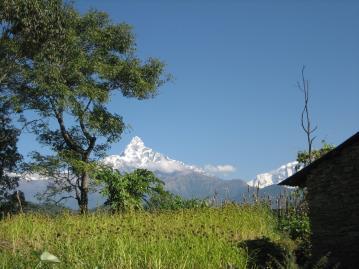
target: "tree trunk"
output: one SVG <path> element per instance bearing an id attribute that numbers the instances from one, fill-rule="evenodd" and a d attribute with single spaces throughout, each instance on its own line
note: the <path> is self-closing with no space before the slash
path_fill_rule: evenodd
<path id="1" fill-rule="evenodd" d="M 88 172 L 83 172 L 82 176 L 81 177 L 80 199 L 79 203 L 80 211 L 81 214 L 86 214 L 88 211 L 88 193 L 89 177 Z"/>

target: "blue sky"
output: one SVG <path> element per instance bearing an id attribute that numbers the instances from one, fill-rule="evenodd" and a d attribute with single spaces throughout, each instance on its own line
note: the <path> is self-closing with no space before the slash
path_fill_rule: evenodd
<path id="1" fill-rule="evenodd" d="M 306 65 L 306 76 L 310 81 L 311 97 L 310 101 L 312 120 L 318 126 L 316 147 L 322 139 L 337 145 L 359 130 L 359 1 L 195 1 L 185 0 L 181 1 L 133 0 L 124 1 L 106 0 L 75 0 L 75 5 L 82 13 L 91 8 L 108 12 L 114 22 L 126 22 L 133 25 L 139 54 L 142 58 L 154 56 L 166 61 L 168 71 L 176 78 L 161 88 L 159 96 L 152 100 L 140 101 L 115 96 L 111 105 L 112 110 L 124 116 L 125 122 L 131 125 L 132 130 L 125 133 L 119 143 L 114 144 L 109 154 L 119 154 L 134 135 L 140 136 L 148 146 L 175 159 L 200 166 L 226 164 L 234 165 L 236 171 L 222 177 L 231 178 L 252 179 L 256 174 L 268 171 L 295 159 L 297 151 L 305 148 L 305 136 L 300 126 L 300 115 L 303 104 L 303 95 L 296 87 L 302 65 Z M 20 143 L 20 149 L 25 153 L 30 150 L 29 136 L 24 136 Z"/>

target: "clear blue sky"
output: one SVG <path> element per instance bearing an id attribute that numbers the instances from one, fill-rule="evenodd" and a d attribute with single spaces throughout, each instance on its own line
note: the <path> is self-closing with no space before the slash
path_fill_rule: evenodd
<path id="1" fill-rule="evenodd" d="M 148 146 L 175 159 L 201 166 L 208 164 L 230 164 L 236 167 L 236 172 L 225 177 L 232 178 L 252 179 L 257 173 L 268 171 L 295 159 L 297 151 L 305 148 L 305 136 L 300 127 L 300 115 L 303 103 L 301 93 L 296 87 L 296 81 L 300 79 L 301 65 L 307 65 L 306 76 L 310 80 L 312 121 L 318 125 L 316 146 L 323 139 L 330 143 L 338 144 L 359 130 L 359 1 L 189 1 L 153 0 L 149 1 L 81 0 L 74 3 L 82 13 L 91 8 L 108 12 L 115 22 L 126 22 L 133 25 L 138 47 L 138 54 L 142 57 L 154 56 L 166 61 L 168 72 L 172 73 L 176 80 L 161 88 L 159 96 L 152 100 L 140 101 L 116 97 L 111 106 L 112 110 L 124 116 L 125 121 L 132 126 L 132 131 L 124 134 L 123 139 L 112 147 L 109 154 L 119 154 L 134 135 L 140 136 Z M 30 149 L 29 137 L 21 140 L 21 148 L 24 153 Z"/>

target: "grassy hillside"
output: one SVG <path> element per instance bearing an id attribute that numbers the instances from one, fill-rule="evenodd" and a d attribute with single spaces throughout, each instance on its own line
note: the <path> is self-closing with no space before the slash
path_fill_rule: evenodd
<path id="1" fill-rule="evenodd" d="M 53 217 L 43 215 L 31 214 L 20 215 L 0 221 L 0 268 L 52 268 L 247 268 L 250 261 L 246 247 L 240 243 L 247 240 L 266 237 L 275 242 L 286 240 L 276 229 L 276 221 L 268 209 L 260 206 L 239 206 L 231 205 L 220 208 L 213 208 L 195 209 L 171 212 L 151 213 L 141 212 L 116 215 L 101 213 L 92 214 L 85 216 L 67 214 Z M 40 254 L 45 250 L 57 256 L 61 262 L 57 264 L 39 263 Z"/>

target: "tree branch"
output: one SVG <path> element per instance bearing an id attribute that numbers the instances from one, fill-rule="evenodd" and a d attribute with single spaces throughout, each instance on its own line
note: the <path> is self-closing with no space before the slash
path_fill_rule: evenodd
<path id="1" fill-rule="evenodd" d="M 70 195 L 69 196 L 65 196 L 60 198 L 60 199 L 55 201 L 54 199 L 55 205 L 57 205 L 62 201 L 66 199 L 71 199 L 69 198 L 76 199 L 74 196 Z"/>
<path id="2" fill-rule="evenodd" d="M 92 98 L 91 100 L 90 98 L 83 112 L 79 113 L 80 114 L 78 118 L 79 118 L 80 128 L 86 139 L 88 144 L 88 148 L 85 151 L 85 158 L 87 158 L 89 156 L 93 149 L 95 145 L 96 141 L 96 137 L 91 135 L 87 128 L 86 127 L 84 120 L 84 115 L 88 110 L 92 102 Z"/>
<path id="3" fill-rule="evenodd" d="M 309 110 L 308 106 L 309 100 L 309 81 L 305 79 L 304 70 L 305 70 L 305 66 L 303 66 L 301 72 L 301 83 L 297 82 L 297 85 L 300 90 L 304 93 L 304 107 L 301 114 L 301 124 L 302 128 L 306 134 L 307 141 L 308 147 L 308 155 L 309 161 L 307 162 L 311 163 L 312 161 L 312 144 L 316 137 L 311 137 L 312 134 L 317 130 L 317 126 L 316 125 L 313 129 L 311 126 L 311 122 Z"/>
<path id="4" fill-rule="evenodd" d="M 53 110 L 56 118 L 60 127 L 60 130 L 66 144 L 69 148 L 79 153 L 83 154 L 85 151 L 79 145 L 75 143 L 71 136 L 66 129 L 62 113 L 56 110 L 54 106 L 53 105 Z"/>
<path id="5" fill-rule="evenodd" d="M 88 110 L 92 102 L 92 99 L 89 99 L 88 103 L 85 108 L 84 112 L 85 114 Z"/>
<path id="6" fill-rule="evenodd" d="M 5 81 L 5 79 L 7 75 L 6 73 L 4 74 L 0 77 L 0 85 L 4 79 Z"/>

